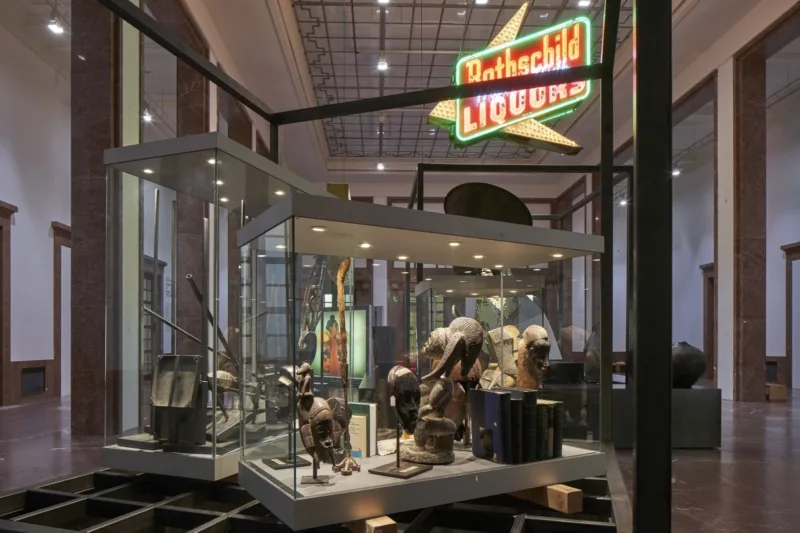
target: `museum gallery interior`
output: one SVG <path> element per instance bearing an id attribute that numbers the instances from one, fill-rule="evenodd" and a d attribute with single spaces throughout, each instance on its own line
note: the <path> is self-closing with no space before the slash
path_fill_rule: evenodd
<path id="1" fill-rule="evenodd" d="M 566 532 L 799 531 L 800 445 L 793 389 L 800 379 L 800 236 L 799 121 L 795 119 L 800 87 L 800 6 L 793 0 L 6 0 L 0 4 L 0 361 L 0 533 L 313 531 L 367 533 L 455 531 Z"/>

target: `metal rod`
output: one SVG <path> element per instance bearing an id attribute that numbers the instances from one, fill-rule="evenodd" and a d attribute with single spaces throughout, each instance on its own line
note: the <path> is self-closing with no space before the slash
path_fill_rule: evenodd
<path id="1" fill-rule="evenodd" d="M 270 122 L 273 116 L 272 110 L 261 100 L 217 66 L 184 42 L 173 33 L 157 22 L 143 10 L 128 0 L 97 0 L 105 7 L 183 62 L 257 114 Z"/>
<path id="2" fill-rule="evenodd" d="M 417 210 L 424 211 L 424 167 L 418 164 L 416 177 L 415 181 Z M 416 282 L 421 283 L 424 277 L 424 263 L 417 263 Z"/>
<path id="3" fill-rule="evenodd" d="M 601 138 L 600 189 L 601 233 L 604 239 L 604 249 L 600 261 L 600 297 L 601 301 L 600 346 L 600 441 L 607 443 L 612 442 L 613 345 L 613 254 L 614 250 L 613 233 L 614 148 L 614 65 L 621 4 L 621 0 L 606 0 L 604 18 L 604 28 L 602 46 L 603 75 L 601 79 Z"/>
<path id="4" fill-rule="evenodd" d="M 159 229 L 160 189 L 155 187 L 154 194 L 154 214 L 153 237 L 153 297 L 152 301 L 155 307 L 160 310 L 162 309 L 160 297 L 161 293 L 160 287 L 161 283 L 158 276 L 159 238 Z M 163 348 L 161 341 L 160 342 L 162 327 L 156 328 L 151 328 L 153 333 L 151 351 L 151 359 L 152 363 L 156 363 L 157 354 L 159 354 Z M 154 364 L 151 368 L 155 368 Z"/>
<path id="5" fill-rule="evenodd" d="M 171 316 L 174 320 L 177 316 L 177 302 L 175 282 L 177 275 L 177 201 L 173 200 L 171 203 L 172 207 L 172 224 L 171 231 L 172 235 L 171 258 Z M 173 334 L 172 337 L 172 353 L 177 355 L 177 336 Z"/>
<path id="6" fill-rule="evenodd" d="M 429 172 L 471 172 L 494 173 L 550 173 L 585 174 L 600 171 L 600 165 L 560 165 L 526 164 L 521 165 L 513 164 L 508 165 L 490 164 L 469 164 L 447 163 L 419 163 L 417 167 Z M 614 172 L 633 172 L 633 165 L 613 165 Z"/>
<path id="7" fill-rule="evenodd" d="M 277 124 L 289 124 L 344 116 L 426 104 L 468 97 L 549 86 L 600 78 L 602 73 L 602 64 L 596 64 L 589 66 L 575 67 L 567 69 L 538 73 L 533 75 L 513 77 L 468 84 L 444 86 L 390 95 L 286 111 L 274 114 L 268 120 Z"/>
<path id="8" fill-rule="evenodd" d="M 218 324 L 217 323 L 216 328 L 217 335 L 225 350 L 230 355 L 229 359 L 239 368 L 239 359 L 236 353 L 232 350 Z M 199 302 L 202 304 L 203 300 L 203 295 L 197 286 L 192 274 L 187 274 L 186 279 L 189 283 L 192 290 Z M 206 316 L 211 326 L 214 327 L 215 323 L 213 315 L 207 307 L 205 310 Z"/>
<path id="9" fill-rule="evenodd" d="M 278 124 L 270 122 L 270 138 L 269 159 L 275 163 L 280 165 L 280 141 L 279 137 L 280 129 Z"/>
<path id="10" fill-rule="evenodd" d="M 202 340 L 180 327 L 173 323 L 150 308 L 142 305 L 142 310 L 155 318 L 175 331 L 180 333 L 202 346 L 203 344 Z M 214 351 L 213 347 L 206 345 L 206 348 L 210 351 Z M 223 352 L 217 352 L 224 357 L 227 357 Z"/>
<path id="11" fill-rule="evenodd" d="M 671 354 L 672 330 L 672 86 L 672 3 L 667 1 L 634 0 L 633 33 L 633 73 L 634 86 L 633 109 L 634 153 L 634 197 L 631 207 L 634 212 L 634 309 L 635 407 L 634 492 L 634 532 L 667 533 L 671 531 L 672 476 L 671 464 L 671 421 L 672 375 Z"/>

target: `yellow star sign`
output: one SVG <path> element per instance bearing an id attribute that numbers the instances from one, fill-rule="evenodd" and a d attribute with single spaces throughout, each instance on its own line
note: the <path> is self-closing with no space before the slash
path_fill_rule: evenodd
<path id="1" fill-rule="evenodd" d="M 568 113 L 589 96 L 591 80 L 577 82 L 439 102 L 428 116 L 430 125 L 448 129 L 455 144 L 465 145 L 484 140 L 490 135 L 539 148 L 566 154 L 577 154 L 583 147 L 541 123 Z M 533 34 L 517 38 L 530 5 L 526 1 L 485 49 L 462 58 L 456 63 L 455 83 L 461 84 L 520 76 L 590 64 L 591 22 L 583 17 L 567 21 Z"/>

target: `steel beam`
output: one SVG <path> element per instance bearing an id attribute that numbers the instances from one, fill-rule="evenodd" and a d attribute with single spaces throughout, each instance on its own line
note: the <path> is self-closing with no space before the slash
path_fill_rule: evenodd
<path id="1" fill-rule="evenodd" d="M 634 484 L 635 490 L 634 531 L 652 533 L 667 533 L 671 531 L 671 439 L 670 435 L 672 386 L 671 373 L 672 309 L 672 61 L 672 2 L 665 0 L 634 0 L 633 31 L 634 100 L 634 195 L 632 204 L 634 223 L 634 303 L 635 415 Z"/>
<path id="2" fill-rule="evenodd" d="M 406 107 L 489 94 L 540 87 L 601 78 L 602 64 L 567 69 L 481 82 L 477 83 L 445 86 L 378 97 L 305 108 L 277 113 L 271 116 L 269 120 L 279 124 L 288 124 Z M 99 0 L 104 2 L 121 0 Z"/>
<path id="3" fill-rule="evenodd" d="M 601 233 L 604 238 L 604 252 L 600 259 L 600 309 L 601 313 L 600 336 L 600 440 L 607 443 L 612 442 L 612 421 L 613 355 L 613 206 L 614 172 L 614 69 L 621 0 L 606 0 L 602 46 L 602 54 L 603 74 L 601 80 L 601 138 L 600 189 Z"/>

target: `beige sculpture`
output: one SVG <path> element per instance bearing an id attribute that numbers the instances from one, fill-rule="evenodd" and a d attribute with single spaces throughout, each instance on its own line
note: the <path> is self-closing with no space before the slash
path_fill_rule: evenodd
<path id="1" fill-rule="evenodd" d="M 547 332 L 544 328 L 538 325 L 530 325 L 523 333 L 518 360 L 517 387 L 527 389 L 540 390 L 542 383 L 542 379 L 549 366 L 549 354 L 551 346 Z"/>

